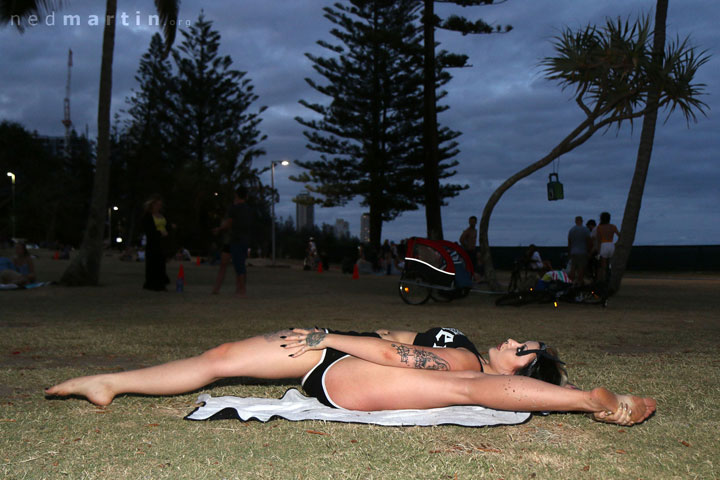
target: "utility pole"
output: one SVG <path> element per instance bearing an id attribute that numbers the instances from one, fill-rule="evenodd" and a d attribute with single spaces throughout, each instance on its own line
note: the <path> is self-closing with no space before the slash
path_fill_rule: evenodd
<path id="1" fill-rule="evenodd" d="M 66 92 L 64 100 L 64 117 L 62 122 L 65 127 L 65 138 L 64 153 L 66 158 L 70 156 L 71 149 L 70 142 L 72 122 L 70 116 L 70 105 L 71 83 L 72 52 L 70 48 L 68 54 Z"/>

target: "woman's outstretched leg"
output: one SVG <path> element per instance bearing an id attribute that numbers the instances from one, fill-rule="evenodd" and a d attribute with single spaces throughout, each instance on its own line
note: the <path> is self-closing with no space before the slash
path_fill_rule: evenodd
<path id="1" fill-rule="evenodd" d="M 561 387 L 524 376 L 489 375 L 479 372 L 466 371 L 448 372 L 380 367 L 372 364 L 357 365 L 358 359 L 347 359 L 336 364 L 326 373 L 326 386 L 333 401 L 345 408 L 361 410 L 371 410 L 444 407 L 454 405 L 479 405 L 500 410 L 523 411 L 576 411 L 593 413 L 597 420 L 628 425 L 645 421 L 655 410 L 656 404 L 653 399 L 624 395 L 617 395 L 604 388 L 599 388 L 589 391 Z"/>
<path id="2" fill-rule="evenodd" d="M 476 399 L 478 404 L 498 409 L 524 411 L 590 412 L 596 420 L 624 425 L 631 425 L 642 422 L 652 415 L 656 408 L 656 401 L 652 398 L 616 394 L 602 387 L 586 391 L 558 386 L 527 377 L 519 376 L 502 376 L 485 375 L 473 380 L 470 390 L 472 397 Z"/>
<path id="3" fill-rule="evenodd" d="M 284 341 L 279 337 L 292 332 L 288 330 L 221 345 L 198 356 L 141 369 L 122 372 L 73 378 L 45 390 L 46 395 L 59 396 L 77 395 L 85 397 L 91 402 L 98 405 L 109 405 L 117 394 L 132 393 L 154 395 L 170 395 L 193 391 L 222 378 L 243 376 L 250 377 L 272 379 L 301 377 L 317 363 L 321 355 L 320 351 L 309 352 L 298 358 L 289 358 L 286 350 L 279 346 Z"/>
<path id="4" fill-rule="evenodd" d="M 494 408 L 522 411 L 576 411 L 593 413 L 596 419 L 600 421 L 630 425 L 646 420 L 656 409 L 655 399 L 626 395 L 619 395 L 601 387 L 586 391 L 558 386 L 527 377 L 519 376 L 501 376 L 485 375 L 474 380 L 471 389 L 471 395 L 484 403 L 480 404 Z"/>

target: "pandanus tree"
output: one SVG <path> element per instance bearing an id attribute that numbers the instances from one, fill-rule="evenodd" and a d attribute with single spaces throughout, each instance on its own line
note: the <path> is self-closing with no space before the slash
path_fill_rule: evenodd
<path id="1" fill-rule="evenodd" d="M 627 199 L 621 227 L 622 234 L 617 244 L 611 263 L 613 273 L 610 278 L 610 291 L 618 291 L 625 272 L 631 249 L 634 241 L 642 203 L 643 194 L 653 148 L 658 110 L 658 101 L 662 86 L 654 83 L 648 91 L 646 113 L 644 115 L 637 155 L 636 164 Z M 653 36 L 653 55 L 657 61 L 662 61 L 662 57 L 665 46 L 667 13 L 669 0 L 658 0 L 656 5 L 655 20 L 655 28 Z"/>
<path id="2" fill-rule="evenodd" d="M 578 31 L 566 29 L 555 39 L 554 46 L 557 55 L 543 59 L 542 64 L 547 79 L 556 81 L 565 89 L 572 89 L 575 101 L 586 117 L 546 155 L 511 176 L 492 193 L 484 208 L 479 227 L 480 247 L 483 253 L 487 278 L 492 287 L 498 287 L 489 248 L 488 233 L 491 214 L 504 193 L 516 183 L 549 164 L 560 156 L 582 145 L 597 132 L 619 127 L 625 122 L 632 122 L 652 109 L 667 109 L 669 114 L 678 109 L 688 122 L 696 119 L 696 113 L 704 113 L 706 106 L 699 98 L 704 88 L 703 84 L 694 83 L 695 72 L 709 59 L 703 51 L 699 53 L 689 44 L 688 39 L 671 42 L 660 55 L 653 55 L 652 30 L 648 18 L 641 18 L 633 22 L 608 19 L 603 27 L 588 26 Z"/>
<path id="3" fill-rule="evenodd" d="M 112 74 L 117 6 L 117 0 L 106 0 L 106 8 L 104 24 L 98 106 L 97 128 L 98 132 L 96 162 L 89 214 L 80 250 L 62 276 L 61 283 L 68 285 L 97 285 L 99 280 L 109 185 L 110 159 L 110 138 Z M 59 0 L 0 0 L 0 25 L 13 24 L 22 33 L 32 17 L 37 18 L 49 12 L 53 12 L 67 2 Z M 162 25 L 167 55 L 175 37 L 179 0 L 154 0 L 161 27 Z"/>

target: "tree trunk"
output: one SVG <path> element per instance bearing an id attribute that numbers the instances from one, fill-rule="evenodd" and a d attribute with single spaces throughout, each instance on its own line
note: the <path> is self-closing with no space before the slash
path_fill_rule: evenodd
<path id="1" fill-rule="evenodd" d="M 495 207 L 504 193 L 519 181 L 535 172 L 550 163 L 561 155 L 579 146 L 589 139 L 597 130 L 606 124 L 608 119 L 594 125 L 595 116 L 586 119 L 558 144 L 549 154 L 513 175 L 504 182 L 492 193 L 483 210 L 479 225 L 479 246 L 483 259 L 486 280 L 492 290 L 500 290 L 500 285 L 497 280 L 489 245 L 489 238 L 488 234 L 490 218 Z"/>
<path id="2" fill-rule="evenodd" d="M 479 226 L 479 246 L 482 254 L 485 276 L 489 286 L 493 290 L 500 290 L 501 288 L 496 276 L 489 245 L 489 238 L 488 234 L 490 218 L 495 207 L 504 193 L 519 181 L 552 162 L 562 154 L 570 150 L 561 144 L 556 147 L 545 157 L 513 175 L 504 182 L 492 193 L 483 210 Z"/>
<path id="3" fill-rule="evenodd" d="M 114 47 L 115 21 L 117 6 L 117 0 L 106 0 L 106 20 L 104 29 L 98 105 L 98 129 L 97 154 L 92 194 L 89 214 L 81 248 L 63 275 L 60 282 L 65 285 L 77 286 L 90 285 L 95 285 L 99 284 L 100 268 L 103 251 L 103 242 L 109 184 L 110 156 L 110 118 L 112 83 L 112 70 Z"/>
<path id="4" fill-rule="evenodd" d="M 647 111 L 644 116 L 635 169 L 627 199 L 621 227 L 620 236 L 611 262 L 612 270 L 610 284 L 611 291 L 615 292 L 619 290 L 623 276 L 625 272 L 631 249 L 635 238 L 645 185 L 653 148 L 659 99 L 661 87 L 654 82 L 650 87 L 647 100 Z M 666 32 L 666 20 L 669 0 L 657 0 L 653 40 L 653 61 L 662 62 Z"/>
<path id="5" fill-rule="evenodd" d="M 434 13 L 434 0 L 424 0 L 424 114 L 423 133 L 425 206 L 427 234 L 428 238 L 438 240 L 443 239 L 443 234 L 441 212 L 441 204 L 438 167 L 439 157 L 437 126 L 437 111 L 435 86 L 436 82 L 435 71 L 435 47 L 434 32 L 435 28 Z"/>
<path id="6" fill-rule="evenodd" d="M 379 253 L 382 239 L 382 223 L 383 223 L 381 214 L 380 209 L 371 205 L 369 214 L 370 216 L 370 243 L 373 249 L 374 249 Z"/>

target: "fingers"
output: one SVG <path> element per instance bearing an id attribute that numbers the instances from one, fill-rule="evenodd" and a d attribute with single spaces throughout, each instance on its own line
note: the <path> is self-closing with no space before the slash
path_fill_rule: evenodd
<path id="1" fill-rule="evenodd" d="M 287 355 L 290 357 L 295 358 L 300 356 L 308 350 L 307 346 L 306 341 L 307 334 L 303 334 L 299 335 L 285 336 L 280 337 L 288 342 L 280 345 L 281 348 L 288 349 L 296 349 L 296 351 Z"/>
<path id="2" fill-rule="evenodd" d="M 324 330 L 323 330 L 316 327 L 312 330 L 297 328 L 292 329 L 293 335 L 281 335 L 279 338 L 286 341 L 286 343 L 281 344 L 280 347 L 286 349 L 298 349 L 288 356 L 293 357 L 297 357 L 308 351 L 321 349 L 325 347 L 319 346 L 326 334 Z M 312 338 L 310 343 L 308 339 L 311 335 L 313 336 L 321 335 L 320 338 Z"/>
<path id="3" fill-rule="evenodd" d="M 630 426 L 634 425 L 634 421 L 632 421 L 632 410 L 629 404 L 621 402 L 615 412 L 607 411 L 598 412 L 594 415 L 597 420 L 602 422 L 611 423 L 623 426 Z"/>
<path id="4" fill-rule="evenodd" d="M 627 403 L 621 402 L 616 412 L 607 419 L 611 420 L 614 423 L 625 426 L 629 426 L 634 424 L 631 419 L 632 411 L 630 407 Z"/>
<path id="5" fill-rule="evenodd" d="M 295 352 L 288 355 L 289 357 L 296 358 L 300 356 L 309 350 L 304 346 Z"/>

